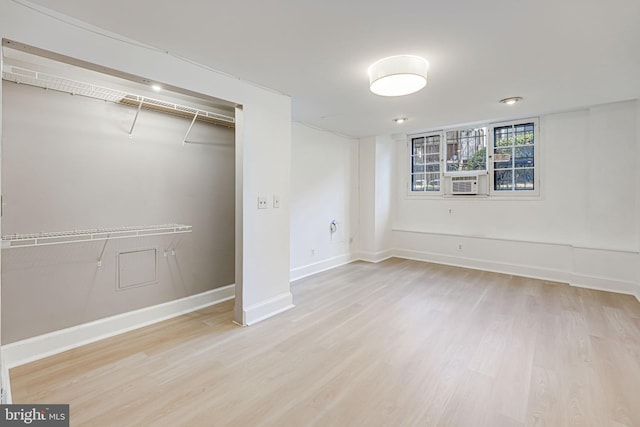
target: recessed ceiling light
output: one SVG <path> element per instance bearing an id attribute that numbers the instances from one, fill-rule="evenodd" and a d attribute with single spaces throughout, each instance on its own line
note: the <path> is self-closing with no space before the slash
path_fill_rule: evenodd
<path id="1" fill-rule="evenodd" d="M 158 92 L 162 90 L 162 86 L 158 84 L 152 84 L 151 87 L 154 91 Z"/>
<path id="2" fill-rule="evenodd" d="M 508 97 L 510 98 L 505 98 L 499 101 L 499 102 L 504 104 L 511 105 L 515 104 L 515 103 L 520 101 L 524 98 L 520 97 Z"/>
<path id="3" fill-rule="evenodd" d="M 394 122 L 398 124 L 401 124 L 409 120 L 405 117 L 399 117 L 401 118 L 397 118 L 393 119 Z"/>
<path id="4" fill-rule="evenodd" d="M 383 96 L 401 96 L 410 94 L 418 91 L 425 87 L 427 83 L 427 76 L 428 62 L 423 58 L 411 55 L 399 55 L 381 59 L 370 66 L 368 70 L 370 82 L 370 90 L 375 94 Z"/>

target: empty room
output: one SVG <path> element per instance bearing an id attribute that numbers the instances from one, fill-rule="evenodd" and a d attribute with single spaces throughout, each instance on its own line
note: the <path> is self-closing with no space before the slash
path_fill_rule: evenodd
<path id="1" fill-rule="evenodd" d="M 564 426 L 640 427 L 640 15 L 640 3 L 629 0 L 583 2 L 523 1 L 277 2 L 0 0 L 1 69 L 0 106 L 1 265 L 0 270 L 0 425 L 119 426 L 431 426 L 469 427 Z"/>

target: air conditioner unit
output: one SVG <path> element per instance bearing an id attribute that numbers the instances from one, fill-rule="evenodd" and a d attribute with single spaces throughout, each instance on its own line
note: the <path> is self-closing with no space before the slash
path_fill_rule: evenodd
<path id="1" fill-rule="evenodd" d="M 477 174 L 472 176 L 453 176 L 451 179 L 451 195 L 478 195 L 478 178 Z"/>

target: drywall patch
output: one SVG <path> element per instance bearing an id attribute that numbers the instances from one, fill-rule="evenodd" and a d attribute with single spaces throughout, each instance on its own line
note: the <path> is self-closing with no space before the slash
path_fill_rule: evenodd
<path id="1" fill-rule="evenodd" d="M 135 251 L 119 252 L 117 255 L 117 289 L 121 290 L 158 283 L 157 282 L 157 249 L 145 249 Z"/>

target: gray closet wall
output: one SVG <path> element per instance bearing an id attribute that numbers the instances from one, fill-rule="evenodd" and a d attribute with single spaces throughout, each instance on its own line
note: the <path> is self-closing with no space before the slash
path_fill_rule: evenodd
<path id="1" fill-rule="evenodd" d="M 190 134 L 188 144 L 181 144 L 191 120 L 162 113 L 142 110 L 137 121 L 133 139 L 127 136 L 137 109 L 107 102 L 3 81 L 3 130 L 2 155 L 3 234 L 63 231 L 67 230 L 177 223 L 193 225 L 193 233 L 111 240 L 59 245 L 2 249 L 2 345 L 117 314 L 177 299 L 234 283 L 234 130 L 197 121 Z M 131 277 L 148 277 L 153 266 L 155 278 L 148 284 L 120 289 L 123 263 Z M 119 267 L 118 257 L 133 252 L 133 257 L 121 258 Z M 104 249 L 102 265 L 98 266 L 97 261 Z"/>

